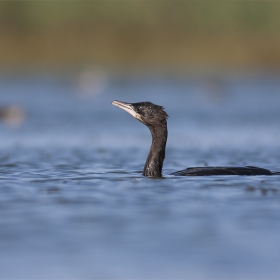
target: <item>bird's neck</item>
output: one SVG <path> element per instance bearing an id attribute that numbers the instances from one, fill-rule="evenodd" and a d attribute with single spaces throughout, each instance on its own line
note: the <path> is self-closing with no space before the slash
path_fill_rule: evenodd
<path id="1" fill-rule="evenodd" d="M 167 123 L 165 122 L 162 124 L 157 126 L 149 127 L 150 130 L 152 135 L 152 144 L 147 158 L 143 172 L 144 177 L 145 176 L 154 177 L 161 177 L 162 175 L 162 169 L 163 163 L 165 156 L 165 151 L 168 133 L 167 128 Z"/>

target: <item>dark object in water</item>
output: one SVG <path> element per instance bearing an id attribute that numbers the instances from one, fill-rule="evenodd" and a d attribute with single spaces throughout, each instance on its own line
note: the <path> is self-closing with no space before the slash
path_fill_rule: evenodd
<path id="1" fill-rule="evenodd" d="M 24 118 L 24 114 L 21 108 L 20 108 L 16 106 L 7 106 L 5 107 L 0 107 L 0 121 L 2 121 L 7 124 L 12 125 L 17 125 L 21 124 Z"/>
<path id="2" fill-rule="evenodd" d="M 168 116 L 163 107 L 149 102 L 129 103 L 118 101 L 113 101 L 112 104 L 122 109 L 130 114 L 148 127 L 152 135 L 152 144 L 144 167 L 143 174 L 144 176 L 155 177 L 162 177 L 162 168 L 165 155 L 166 142 L 168 134 L 167 127 L 167 120 Z M 249 176 L 256 175 L 269 175 L 280 174 L 280 172 L 273 173 L 269 170 L 252 166 L 238 167 L 221 167 L 192 167 L 172 173 L 172 175 L 185 176 L 199 176 L 222 175 L 245 175 Z"/>

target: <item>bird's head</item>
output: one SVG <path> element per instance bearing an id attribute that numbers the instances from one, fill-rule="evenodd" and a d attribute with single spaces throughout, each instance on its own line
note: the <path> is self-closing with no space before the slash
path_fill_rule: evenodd
<path id="1" fill-rule="evenodd" d="M 150 102 L 146 102 L 130 103 L 119 101 L 113 101 L 112 104 L 122 109 L 127 112 L 147 126 L 149 127 L 158 126 L 156 125 L 166 124 L 166 121 L 168 117 L 167 113 L 165 112 L 163 107 L 152 103 Z"/>

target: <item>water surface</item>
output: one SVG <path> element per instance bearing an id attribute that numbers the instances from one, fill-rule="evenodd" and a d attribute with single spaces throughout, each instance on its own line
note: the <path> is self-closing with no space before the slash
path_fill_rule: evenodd
<path id="1" fill-rule="evenodd" d="M 176 177 L 167 174 L 191 166 L 224 165 L 254 165 L 280 172 L 280 81 L 272 76 L 265 75 L 237 77 L 228 75 L 217 78 L 124 78 L 106 77 L 84 85 L 77 78 L 49 77 L 2 77 L 0 81 L 0 101 L 3 106 L 18 105 L 26 116 L 20 125 L 13 126 L 4 122 L 0 123 L 0 278 L 11 279 L 79 279 L 83 278 L 128 279 L 162 278 L 207 279 L 276 279 L 280 277 L 280 244 L 279 240 L 280 224 L 280 176 L 228 177 L 221 176 L 205 177 Z M 110 104 L 115 99 L 125 101 L 150 101 L 165 106 L 169 116 L 169 134 L 163 179 L 144 178 L 141 174 L 150 144 L 150 134 L 146 127 L 126 113 Z"/>

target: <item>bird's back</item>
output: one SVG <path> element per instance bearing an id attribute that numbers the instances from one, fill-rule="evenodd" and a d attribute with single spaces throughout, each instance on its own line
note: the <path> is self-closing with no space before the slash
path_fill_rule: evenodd
<path id="1" fill-rule="evenodd" d="M 172 175 L 181 176 L 203 176 L 224 175 L 244 175 L 248 176 L 261 175 L 272 175 L 271 171 L 268 170 L 263 168 L 253 167 L 255 166 L 235 167 L 221 167 L 217 166 L 219 167 L 193 167 L 187 168 L 183 170 L 172 173 Z"/>

